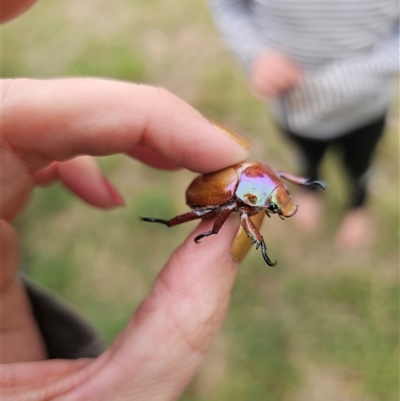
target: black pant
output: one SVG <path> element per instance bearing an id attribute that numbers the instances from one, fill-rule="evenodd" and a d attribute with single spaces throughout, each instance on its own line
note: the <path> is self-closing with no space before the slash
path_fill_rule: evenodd
<path id="1" fill-rule="evenodd" d="M 367 175 L 371 160 L 375 150 L 384 130 L 386 114 L 380 117 L 367 125 L 347 133 L 337 138 L 326 140 L 317 140 L 303 137 L 293 132 L 285 131 L 287 135 L 295 144 L 300 151 L 303 159 L 302 175 L 313 180 L 319 179 L 319 168 L 323 157 L 327 149 L 330 147 L 334 148 L 340 152 L 348 176 L 350 187 L 350 199 L 349 208 L 355 208 L 361 206 L 365 203 L 367 194 Z"/>

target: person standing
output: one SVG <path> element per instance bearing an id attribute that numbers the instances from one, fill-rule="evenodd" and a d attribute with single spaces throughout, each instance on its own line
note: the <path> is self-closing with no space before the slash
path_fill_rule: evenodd
<path id="1" fill-rule="evenodd" d="M 300 155 L 302 175 L 314 180 L 319 178 L 319 170 L 322 159 L 328 148 L 334 147 L 341 153 L 343 165 L 347 175 L 349 199 L 345 215 L 339 226 L 335 240 L 336 245 L 343 248 L 357 248 L 368 243 L 372 223 L 366 207 L 368 195 L 367 189 L 372 158 L 385 127 L 385 120 L 392 98 L 399 67 L 399 6 L 397 0 L 368 0 L 362 1 L 334 0 L 327 2 L 311 0 L 210 0 L 210 5 L 216 24 L 228 45 L 246 72 L 252 92 L 258 97 L 268 101 L 270 109 L 278 125 L 286 136 L 294 143 Z M 316 193 L 309 191 L 303 193 L 299 202 L 302 206 L 296 217 L 298 225 L 309 231 L 315 229 L 322 214 L 322 203 Z"/>

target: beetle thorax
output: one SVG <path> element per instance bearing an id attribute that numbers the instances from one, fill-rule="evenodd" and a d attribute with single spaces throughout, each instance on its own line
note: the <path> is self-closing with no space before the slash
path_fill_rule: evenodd
<path id="1" fill-rule="evenodd" d="M 264 167 L 252 166 L 242 172 L 235 194 L 238 198 L 248 205 L 254 207 L 259 207 L 264 208 L 268 206 L 270 200 L 270 196 L 278 185 L 276 176 L 266 171 Z"/>

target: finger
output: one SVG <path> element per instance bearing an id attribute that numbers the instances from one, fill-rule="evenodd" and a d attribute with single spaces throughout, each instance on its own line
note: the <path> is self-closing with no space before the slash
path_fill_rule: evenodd
<path id="1" fill-rule="evenodd" d="M 165 90 L 120 82 L 91 79 L 64 79 L 47 81 L 23 80 L 3 80 L 2 129 L 2 182 L 1 217 L 9 217 L 15 210 L 15 205 L 25 202 L 33 185 L 32 175 L 55 161 L 64 161 L 83 154 L 98 156 L 124 152 L 140 155 L 140 159 L 154 166 L 156 161 L 159 166 L 182 167 L 202 173 L 218 170 L 244 160 L 247 156 L 250 143 L 239 136 L 214 127 L 196 111 L 188 105 Z M 147 154 L 140 150 L 144 148 L 151 150 Z"/>
<path id="2" fill-rule="evenodd" d="M 16 230 L 5 220 L 0 220 L 0 263 L 1 268 L 0 271 L 0 292 L 4 292 L 14 279 L 20 263 L 19 260 L 18 237 Z"/>
<path id="3" fill-rule="evenodd" d="M 104 177 L 99 167 L 94 159 L 88 156 L 80 156 L 65 162 L 54 162 L 48 167 L 34 174 L 34 180 L 37 185 L 48 185 L 54 181 L 59 180 L 68 188 L 78 196 L 91 205 L 103 208 L 111 208 L 124 205 L 123 199 L 108 179 Z"/>
<path id="4" fill-rule="evenodd" d="M 6 1 L 2 1 L 0 9 L 0 22 L 3 23 L 8 21 L 16 17 L 24 12 L 32 6 L 37 0 L 10 0 Z"/>
<path id="5" fill-rule="evenodd" d="M 150 149 L 163 159 L 177 166 L 202 173 L 214 171 L 241 161 L 247 156 L 246 141 L 239 143 L 217 130 L 196 111 L 182 101 L 163 89 L 125 83 L 93 79 L 65 79 L 48 81 L 20 80 L 5 83 L 5 97 L 3 103 L 3 134 L 11 148 L 28 158 L 28 166 L 34 171 L 53 161 L 63 161 L 82 154 L 101 156 L 134 151 L 137 145 Z"/>
<path id="6" fill-rule="evenodd" d="M 16 231 L 9 223 L 4 220 L 0 220 L 0 289 L 0 319 L 1 323 L 0 328 L 0 343 L 2 346 L 2 351 L 0 354 L 0 363 L 6 363 L 22 361 L 37 360 L 45 358 L 46 354 L 45 348 L 41 334 L 31 310 L 31 306 L 24 286 L 15 276 L 20 264 L 19 258 L 18 239 Z"/>
<path id="7" fill-rule="evenodd" d="M 143 162 L 147 164 L 152 167 L 160 169 L 173 170 L 179 168 L 180 166 L 173 162 L 165 160 L 152 150 L 139 145 L 137 145 L 130 153 L 130 155 L 138 160 Z"/>
<path id="8" fill-rule="evenodd" d="M 91 363 L 91 359 L 66 360 L 56 359 L 37 362 L 27 362 L 7 364 L 2 366 L 2 394 L 4 401 L 11 400 L 30 400 L 43 401 L 53 399 L 66 393 L 78 385 L 72 378 L 82 371 Z"/>
<path id="9" fill-rule="evenodd" d="M 93 399 L 100 400 L 118 399 L 124 395 L 129 399 L 142 400 L 173 400 L 178 396 L 197 370 L 215 334 L 219 328 L 225 314 L 237 269 L 229 254 L 230 245 L 238 226 L 238 219 L 229 219 L 215 238 L 204 238 L 200 245 L 193 242 L 194 236 L 209 229 L 210 222 L 203 222 L 181 247 L 177 249 L 158 277 L 151 293 L 143 302 L 135 313 L 128 327 L 120 335 L 110 349 L 94 362 L 91 371 L 90 377 L 81 375 L 73 379 L 81 383 L 80 387 L 69 394 L 64 401 L 75 400 L 78 394 L 91 395 Z"/>

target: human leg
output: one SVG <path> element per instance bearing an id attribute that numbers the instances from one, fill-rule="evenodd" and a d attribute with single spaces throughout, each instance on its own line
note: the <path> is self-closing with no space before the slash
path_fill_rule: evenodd
<path id="1" fill-rule="evenodd" d="M 369 124 L 355 130 L 344 136 L 338 141 L 338 145 L 342 151 L 343 155 L 343 163 L 348 175 L 349 183 L 349 200 L 348 209 L 338 229 L 335 240 L 336 246 L 343 249 L 352 249 L 359 248 L 371 242 L 373 233 L 373 225 L 370 216 L 366 207 L 368 196 L 368 177 L 371 164 L 377 145 L 383 133 L 385 124 L 385 116 L 383 115 Z"/>
<path id="2" fill-rule="evenodd" d="M 372 160 L 379 141 L 383 134 L 385 123 L 385 114 L 369 124 L 357 129 L 342 137 L 338 140 L 338 144 L 342 151 L 343 155 L 343 163 L 347 173 L 350 185 L 350 194 L 349 208 L 357 208 L 364 205 L 367 200 L 368 175 Z"/>
<path id="3" fill-rule="evenodd" d="M 286 135 L 295 145 L 299 154 L 301 175 L 312 180 L 319 180 L 319 168 L 324 155 L 328 146 L 328 142 L 324 141 L 320 141 L 303 137 L 291 132 L 286 131 Z M 322 203 L 319 195 L 315 192 L 315 188 L 309 187 L 296 194 L 296 201 L 299 205 L 298 211 L 294 217 L 294 221 L 304 230 L 309 231 L 315 230 L 321 220 L 322 212 Z"/>
<path id="4" fill-rule="evenodd" d="M 285 131 L 286 136 L 290 139 L 297 149 L 299 155 L 301 167 L 300 176 L 306 177 L 313 181 L 319 179 L 319 168 L 323 157 L 326 151 L 328 144 L 326 141 L 321 141 L 309 138 L 304 137 L 289 131 Z"/>

